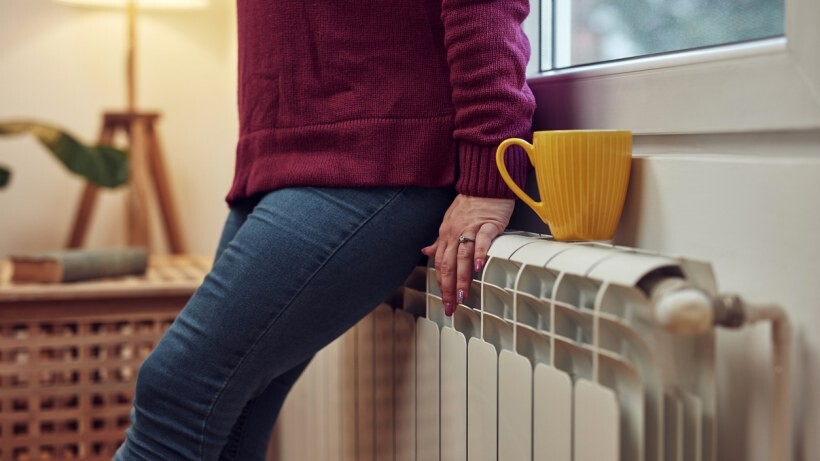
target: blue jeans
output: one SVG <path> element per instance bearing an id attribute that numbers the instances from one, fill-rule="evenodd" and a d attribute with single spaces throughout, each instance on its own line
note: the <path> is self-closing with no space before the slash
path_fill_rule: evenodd
<path id="1" fill-rule="evenodd" d="M 139 371 L 128 437 L 113 459 L 123 461 L 263 460 L 273 425 L 287 393 L 314 354 L 360 320 L 397 288 L 419 261 L 421 248 L 433 242 L 444 214 L 455 195 L 451 189 L 384 188 L 369 189 L 290 188 L 272 192 L 258 200 L 232 209 L 227 221 L 213 268 Z"/>

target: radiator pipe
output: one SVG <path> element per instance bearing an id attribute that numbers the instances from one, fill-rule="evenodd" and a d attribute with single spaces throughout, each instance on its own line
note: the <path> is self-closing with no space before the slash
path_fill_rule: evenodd
<path id="1" fill-rule="evenodd" d="M 752 325 L 762 322 L 771 322 L 773 380 L 772 413 L 772 436 L 769 459 L 787 461 L 791 460 L 791 445 L 790 441 L 792 421 L 790 417 L 791 403 L 791 363 L 792 329 L 787 313 L 781 306 L 773 304 L 761 304 L 746 302 L 740 297 L 736 295 L 722 295 L 716 301 L 715 305 L 717 313 L 724 309 L 727 314 L 726 319 L 733 327 L 742 311 L 743 321 L 741 325 Z"/>
<path id="2" fill-rule="evenodd" d="M 792 328 L 785 310 L 780 306 L 773 304 L 759 304 L 747 302 L 737 295 L 729 294 L 712 297 L 680 277 L 667 276 L 649 278 L 641 284 L 650 297 L 655 307 L 655 315 L 657 322 L 668 331 L 678 334 L 696 335 L 705 333 L 715 325 L 731 328 L 737 328 L 762 322 L 771 322 L 773 381 L 772 414 L 772 436 L 769 459 L 776 461 L 789 461 L 791 457 L 791 362 Z"/>

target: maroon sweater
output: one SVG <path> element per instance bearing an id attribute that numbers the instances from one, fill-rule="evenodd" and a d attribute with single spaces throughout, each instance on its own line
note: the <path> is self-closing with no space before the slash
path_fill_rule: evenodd
<path id="1" fill-rule="evenodd" d="M 441 187 L 455 184 L 459 193 L 489 197 L 513 197 L 495 168 L 495 148 L 503 139 L 528 135 L 535 101 L 526 83 L 525 69 L 530 50 L 520 25 L 530 10 L 527 0 L 237 0 L 239 31 L 239 101 L 240 133 L 234 182 L 226 200 L 230 203 L 260 193 L 288 186 L 333 186 L 344 187 L 399 186 Z M 510 155 L 507 164 L 511 175 L 521 184 L 526 174 L 526 155 Z"/>

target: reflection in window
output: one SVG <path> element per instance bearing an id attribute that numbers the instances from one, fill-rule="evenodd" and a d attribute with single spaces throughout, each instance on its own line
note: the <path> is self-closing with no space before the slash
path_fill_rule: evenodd
<path id="1" fill-rule="evenodd" d="M 784 0 L 542 0 L 543 41 L 542 70 L 546 70 L 655 54 L 775 37 L 784 34 Z"/>

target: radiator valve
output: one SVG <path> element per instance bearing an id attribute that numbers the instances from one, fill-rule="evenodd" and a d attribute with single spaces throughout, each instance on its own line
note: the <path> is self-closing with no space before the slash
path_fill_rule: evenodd
<path id="1" fill-rule="evenodd" d="M 655 307 L 654 312 L 657 323 L 668 331 L 676 334 L 691 335 L 699 335 L 711 330 L 716 320 L 716 312 L 713 306 L 713 299 L 703 291 L 692 286 L 686 280 L 676 277 L 666 277 L 654 280 L 647 288 L 649 294 Z"/>

